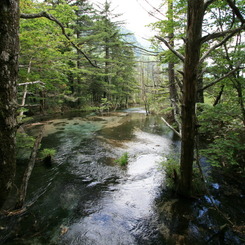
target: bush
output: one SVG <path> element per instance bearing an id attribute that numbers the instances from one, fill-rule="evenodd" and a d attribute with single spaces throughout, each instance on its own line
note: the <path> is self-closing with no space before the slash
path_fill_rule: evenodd
<path id="1" fill-rule="evenodd" d="M 199 123 L 201 126 L 199 132 L 203 138 L 208 140 L 208 144 L 206 148 L 201 150 L 200 153 L 207 158 L 211 165 L 217 167 L 221 167 L 225 170 L 234 169 L 243 174 L 245 171 L 244 167 L 245 163 L 245 134 L 242 122 L 239 116 L 239 111 L 236 106 L 237 105 L 225 103 L 223 104 L 219 104 L 215 106 L 211 106 L 206 104 L 201 105 L 201 112 L 198 117 Z"/>

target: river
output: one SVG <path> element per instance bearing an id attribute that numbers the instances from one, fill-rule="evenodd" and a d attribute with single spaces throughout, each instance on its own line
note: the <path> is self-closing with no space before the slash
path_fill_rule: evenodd
<path id="1" fill-rule="evenodd" d="M 31 177 L 28 188 L 27 202 L 30 206 L 25 213 L 18 216 L 1 218 L 0 222 L 1 232 L 1 243 L 10 245 L 20 244 L 42 245 L 46 244 L 77 245 L 131 245 L 152 244 L 156 245 L 167 244 L 242 244 L 240 238 L 231 231 L 226 232 L 221 238 L 218 234 L 218 228 L 222 222 L 213 211 L 209 209 L 210 202 L 206 196 L 200 201 L 186 201 L 170 198 L 165 195 L 165 173 L 161 164 L 165 160 L 168 153 L 178 153 L 180 143 L 174 134 L 163 123 L 158 116 L 147 116 L 141 109 L 133 109 L 102 116 L 92 115 L 72 115 L 45 121 L 45 131 L 42 143 L 42 148 L 54 148 L 57 152 L 51 167 L 40 163 L 36 164 Z M 127 152 L 129 157 L 127 166 L 123 167 L 114 161 Z M 38 134 L 41 126 L 33 126 L 26 130 L 33 135 Z M 213 184 L 213 190 L 219 189 L 219 184 Z M 215 200 L 218 206 L 219 201 Z M 7 221 L 9 225 L 3 223 Z"/>

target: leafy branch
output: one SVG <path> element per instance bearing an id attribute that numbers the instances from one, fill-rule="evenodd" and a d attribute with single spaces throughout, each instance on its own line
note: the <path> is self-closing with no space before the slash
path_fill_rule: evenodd
<path id="1" fill-rule="evenodd" d="M 198 90 L 198 92 L 205 90 L 210 87 L 214 85 L 227 77 L 228 77 L 235 72 L 240 69 L 243 69 L 240 67 L 240 63 L 236 68 L 227 73 L 223 76 L 222 77 L 217 79 L 213 82 L 207 85 L 201 89 Z"/>
<path id="2" fill-rule="evenodd" d="M 80 49 L 71 39 L 67 34 L 65 30 L 65 28 L 62 23 L 58 20 L 52 15 L 47 13 L 48 12 L 43 11 L 42 12 L 35 14 L 26 14 L 22 13 L 20 14 L 20 18 L 27 19 L 41 18 L 43 17 L 55 22 L 61 29 L 62 31 L 62 33 L 74 48 L 84 56 L 85 58 L 93 67 L 98 68 L 99 68 L 96 64 L 92 62 L 88 56 L 87 56 L 85 52 Z"/>
<path id="3" fill-rule="evenodd" d="M 203 43 L 211 40 L 217 38 L 226 36 L 228 34 L 232 34 L 232 36 L 239 32 L 243 30 L 245 30 L 245 26 L 244 23 L 241 27 L 231 30 L 223 31 L 210 34 L 207 35 L 201 38 L 201 43 Z"/>

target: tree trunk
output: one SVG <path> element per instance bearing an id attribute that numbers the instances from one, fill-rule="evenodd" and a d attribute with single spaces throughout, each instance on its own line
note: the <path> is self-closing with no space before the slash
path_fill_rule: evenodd
<path id="1" fill-rule="evenodd" d="M 181 172 L 180 181 L 178 188 L 178 193 L 186 197 L 191 197 L 192 182 L 193 162 L 194 158 L 195 124 L 196 118 L 195 109 L 197 88 L 198 70 L 199 70 L 198 66 L 200 58 L 201 40 L 202 29 L 202 25 L 204 13 L 204 0 L 188 0 L 188 8 L 187 35 L 185 51 L 184 72 L 183 87 L 182 118 L 182 142 L 181 149 L 180 172 Z"/>
<path id="2" fill-rule="evenodd" d="M 178 122 L 179 122 L 178 118 L 180 113 L 179 111 L 178 102 L 178 96 L 177 89 L 175 81 L 175 77 L 174 62 L 170 61 L 168 64 L 168 71 L 169 85 L 170 99 L 172 110 L 172 116 L 173 118 L 178 124 L 180 126 Z M 170 21 L 171 25 L 170 30 L 168 34 L 169 43 L 172 48 L 174 48 L 174 30 L 172 25 L 173 23 L 173 0 L 168 0 L 168 20 Z"/>
<path id="3" fill-rule="evenodd" d="M 18 72 L 18 64 L 19 42 L 18 34 L 19 26 L 19 0 L 2 0 L 0 4 L 0 167 L 1 171 L 0 180 L 0 209 L 1 209 L 6 200 L 12 186 L 15 174 L 15 146 L 16 124 L 16 83 Z"/>
<path id="4" fill-rule="evenodd" d="M 104 98 L 110 99 L 109 96 L 108 92 L 109 90 L 110 81 L 109 76 L 109 67 L 110 63 L 109 62 L 110 56 L 110 52 L 109 48 L 107 44 L 109 41 L 107 38 L 105 42 L 106 43 L 105 46 L 105 76 L 104 80 L 106 85 L 105 88 L 104 94 Z"/>

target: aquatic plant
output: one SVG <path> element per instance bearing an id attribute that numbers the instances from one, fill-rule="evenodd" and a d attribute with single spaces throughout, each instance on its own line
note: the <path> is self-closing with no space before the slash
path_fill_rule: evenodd
<path id="1" fill-rule="evenodd" d="M 52 157 L 56 154 L 56 150 L 51 148 L 44 148 L 40 153 L 40 157 L 43 159 L 49 156 Z"/>
<path id="2" fill-rule="evenodd" d="M 120 165 L 120 166 L 124 166 L 128 164 L 128 153 L 126 152 L 124 153 L 123 154 L 120 158 L 119 158 L 114 161 Z"/>

